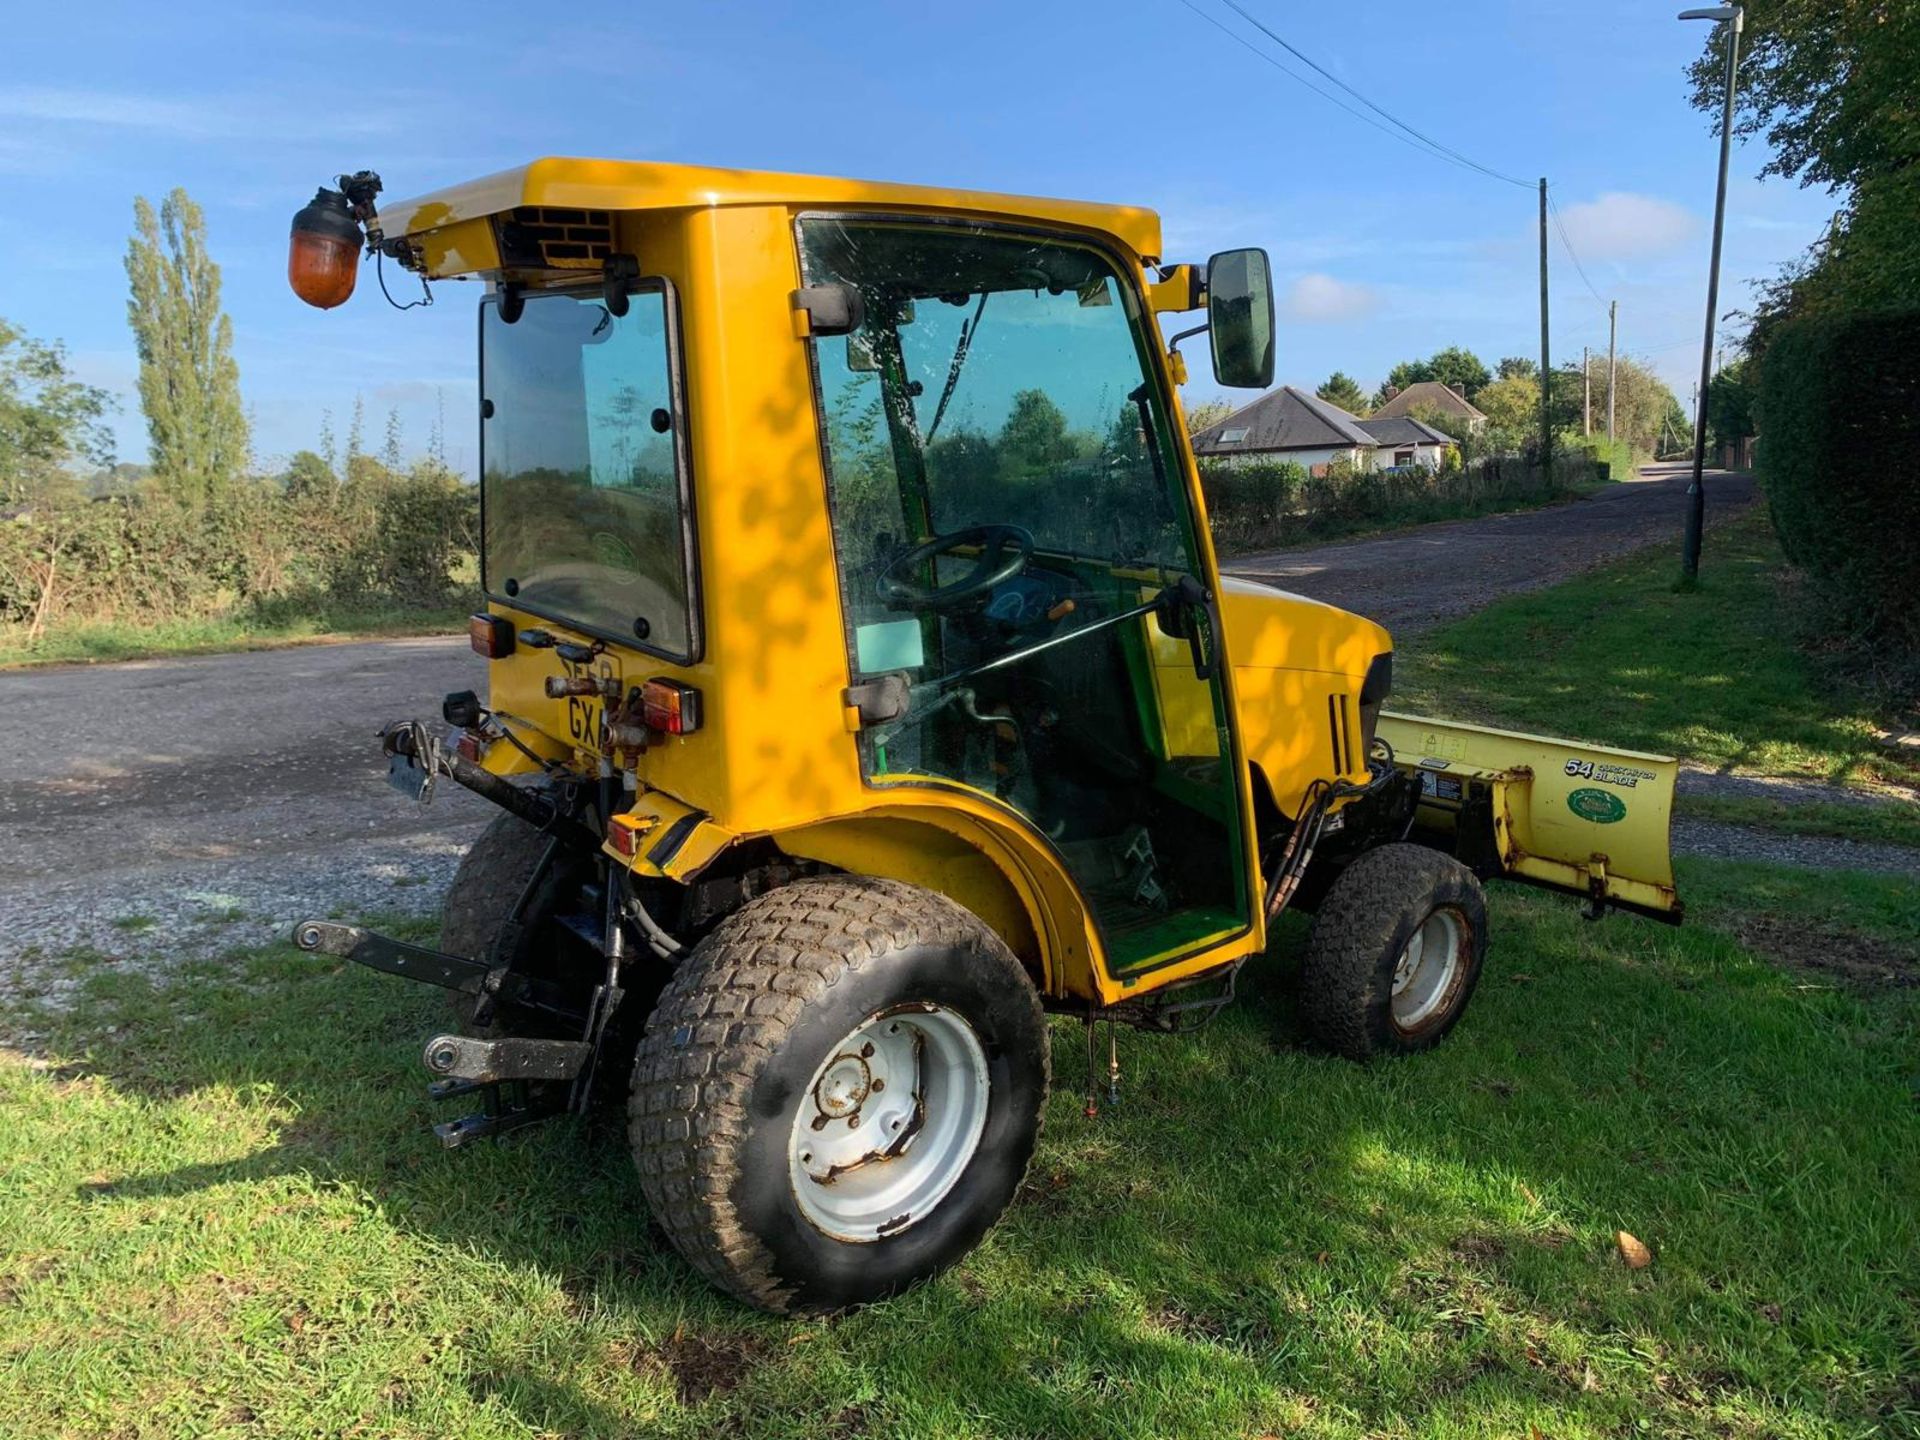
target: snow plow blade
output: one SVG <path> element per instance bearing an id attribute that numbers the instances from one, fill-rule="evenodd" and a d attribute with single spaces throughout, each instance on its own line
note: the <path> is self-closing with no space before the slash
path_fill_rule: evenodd
<path id="1" fill-rule="evenodd" d="M 1376 733 L 1392 745 L 1397 766 L 1421 786 L 1414 833 L 1447 847 L 1483 876 L 1498 875 L 1580 896 L 1596 918 L 1609 905 L 1677 925 L 1684 912 L 1673 879 L 1669 827 L 1679 763 L 1671 758 L 1384 711 Z"/>

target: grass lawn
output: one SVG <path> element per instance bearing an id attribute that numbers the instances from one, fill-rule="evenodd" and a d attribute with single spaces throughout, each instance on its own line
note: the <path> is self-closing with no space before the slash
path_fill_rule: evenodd
<path id="1" fill-rule="evenodd" d="M 1916 1102 L 1920 895 L 1897 881 L 1697 861 L 1681 871 L 1695 922 L 1680 931 L 1621 917 L 1590 926 L 1559 900 L 1496 886 L 1494 948 L 1479 996 L 1456 1034 L 1432 1055 L 1364 1070 L 1301 1048 L 1287 982 L 1303 930 L 1291 920 L 1235 1009 L 1193 1038 L 1122 1036 L 1125 1096 L 1093 1122 L 1081 1115 L 1084 1052 L 1077 1027 L 1055 1021 L 1057 1090 L 1032 1178 L 1007 1219 L 961 1267 L 901 1299 L 835 1320 L 778 1321 L 737 1308 L 692 1277 L 651 1227 L 618 1130 L 566 1121 L 466 1153 L 442 1155 L 427 1134 L 418 1045 L 444 1013 L 434 992 L 277 948 L 195 965 L 164 999 L 131 974 L 95 960 L 77 1013 L 0 1017 L 38 1032 L 34 1057 L 0 1055 L 0 1433 L 20 1440 L 72 1436 L 1229 1436 L 1827 1436 L 1920 1431 L 1920 1108 Z M 1614 1248 L 1622 1228 L 1652 1247 L 1652 1266 L 1629 1271 Z"/>
<path id="2" fill-rule="evenodd" d="M 1703 583 L 1697 594 L 1675 593 L 1677 557 L 1660 546 L 1540 592 L 1512 597 L 1412 642 L 1397 664 L 1395 707 L 1675 755 L 1708 766 L 1756 775 L 1791 776 L 1849 783 L 1920 784 L 1920 757 L 1895 752 L 1877 742 L 1876 731 L 1902 721 L 1866 692 L 1843 688 L 1799 647 L 1794 589 L 1762 507 L 1711 532 L 1703 561 Z M 1788 808 L 1797 813 L 1780 828 L 1920 844 L 1920 807 L 1773 807 L 1770 802 L 1712 802 L 1695 812 L 1748 823 L 1776 823 Z"/>
<path id="3" fill-rule="evenodd" d="M 191 618 L 141 625 L 110 621 L 61 626 L 42 637 L 32 650 L 0 631 L 0 669 L 35 664 L 120 661 L 171 655 L 243 651 L 330 640 L 400 635 L 420 635 L 462 630 L 471 607 L 451 606 L 436 608 L 387 608 L 327 607 L 316 610 L 218 618 Z"/>

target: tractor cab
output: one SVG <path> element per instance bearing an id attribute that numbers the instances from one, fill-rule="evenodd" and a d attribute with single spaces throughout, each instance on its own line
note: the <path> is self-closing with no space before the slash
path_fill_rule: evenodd
<path id="1" fill-rule="evenodd" d="M 1174 1031 L 1216 1012 L 1289 905 L 1315 910 L 1300 990 L 1310 1032 L 1351 1058 L 1413 1054 L 1440 1041 L 1465 1009 L 1486 950 L 1482 877 L 1507 876 L 1677 920 L 1666 838 L 1674 762 L 1392 714 L 1392 640 L 1369 619 L 1219 573 L 1179 399 L 1186 341 L 1203 333 L 1221 386 L 1270 385 L 1276 341 L 1267 257 L 1254 249 L 1170 262 L 1152 212 L 1116 205 L 640 162 L 550 159 L 384 205 L 377 175 L 345 175 L 295 216 L 288 275 L 304 300 L 341 304 L 366 257 L 435 285 L 479 283 L 480 612 L 469 635 L 490 664 L 488 693 L 446 696 L 443 729 L 407 720 L 382 732 L 394 782 L 424 798 L 442 776 L 500 805 L 450 887 L 437 951 L 321 920 L 297 928 L 298 945 L 450 988 L 456 1025 L 425 1049 L 437 1096 L 481 1096 L 483 1111 L 437 1128 L 451 1146 L 572 1108 L 625 1080 L 636 1160 L 655 1216 L 695 1266 L 737 1295 L 773 1310 L 832 1308 L 891 1293 L 963 1255 L 1015 1193 L 1049 1082 L 1045 1010 Z M 1159 316 L 1205 310 L 1205 323 L 1166 338 Z"/>

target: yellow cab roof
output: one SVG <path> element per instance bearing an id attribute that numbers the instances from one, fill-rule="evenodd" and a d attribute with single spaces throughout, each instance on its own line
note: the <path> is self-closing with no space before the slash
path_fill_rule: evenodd
<path id="1" fill-rule="evenodd" d="M 1138 207 L 807 175 L 643 161 L 548 157 L 521 166 L 379 207 L 383 228 L 390 237 L 411 234 L 529 206 L 619 211 L 765 205 L 848 206 L 969 212 L 1069 226 L 1111 235 L 1145 260 L 1162 259 L 1160 221 L 1156 212 Z"/>

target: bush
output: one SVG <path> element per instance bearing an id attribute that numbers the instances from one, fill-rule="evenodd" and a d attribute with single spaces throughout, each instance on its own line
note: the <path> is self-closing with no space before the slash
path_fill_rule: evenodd
<path id="1" fill-rule="evenodd" d="M 400 474 L 360 457 L 345 485 L 288 492 L 268 480 L 240 484 L 207 510 L 186 507 L 157 492 L 89 501 L 75 493 L 21 508 L 0 522 L 0 642 L 27 646 L 64 625 L 119 622 L 141 625 L 184 620 L 244 619 L 270 605 L 276 615 L 350 607 L 429 608 L 444 606 L 454 597 L 473 550 L 475 492 L 442 467 L 427 463 Z"/>
<path id="2" fill-rule="evenodd" d="M 1920 311 L 1796 320 L 1776 330 L 1762 364 L 1758 409 L 1763 436 L 1757 468 L 1787 558 L 1804 570 L 1828 612 L 1827 623 L 1853 640 L 1889 647 L 1903 657 L 1920 657 L 1920 490 L 1912 474 L 1913 456 L 1920 451 Z"/>
<path id="3" fill-rule="evenodd" d="M 1437 471 L 1421 465 L 1358 471 L 1337 462 L 1315 476 L 1293 462 L 1201 462 L 1200 476 L 1217 549 L 1228 554 L 1292 544 L 1378 526 L 1423 522 L 1508 507 L 1550 503 L 1604 477 L 1603 465 L 1587 452 L 1556 450 L 1550 474 L 1532 456 L 1500 455 L 1464 460 L 1450 449 Z"/>
<path id="4" fill-rule="evenodd" d="M 1305 467 L 1293 462 L 1255 462 L 1243 464 L 1202 464 L 1201 476 L 1209 517 L 1217 545 L 1223 549 L 1242 549 L 1273 542 L 1273 537 L 1301 503 L 1311 481 Z"/>

